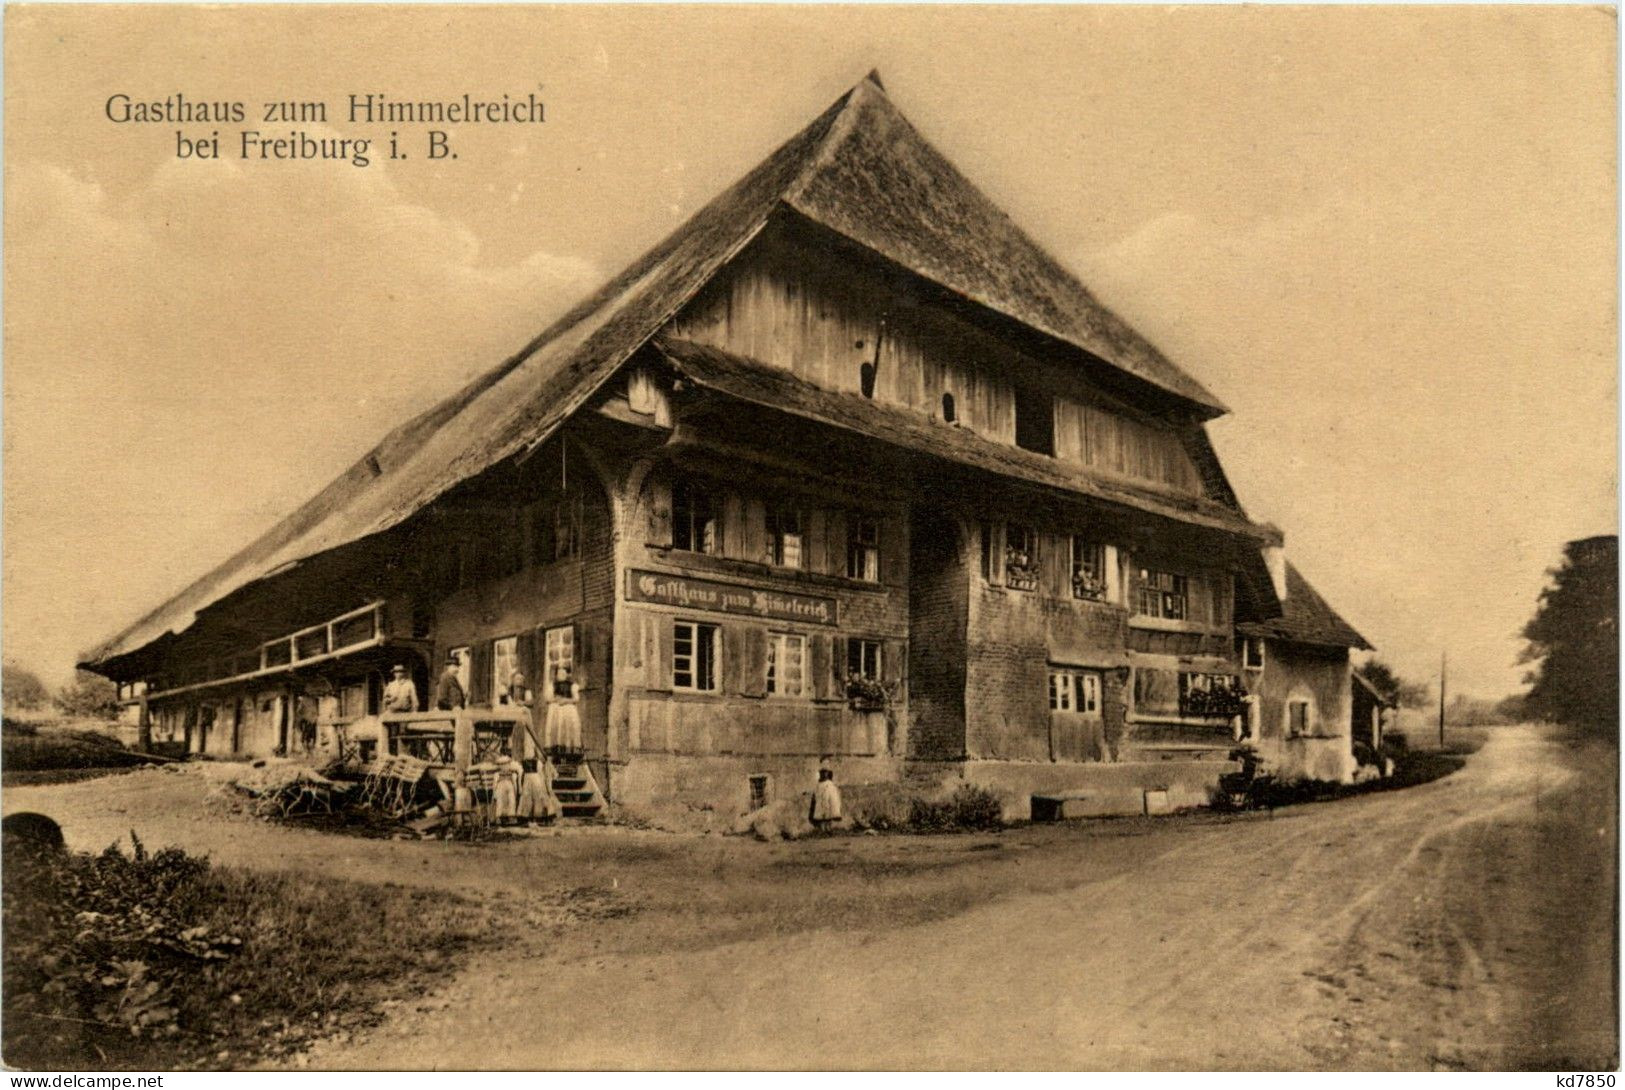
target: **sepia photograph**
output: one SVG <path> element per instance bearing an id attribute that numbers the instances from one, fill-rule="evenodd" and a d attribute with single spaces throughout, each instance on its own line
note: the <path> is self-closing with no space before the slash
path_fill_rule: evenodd
<path id="1" fill-rule="evenodd" d="M 1609 1087 L 1619 1067 L 1619 21 L 1612 6 L 11 4 L 4 7 L 3 680 L 0 1056 L 10 1072 L 1411 1072 L 1535 1072 Z"/>

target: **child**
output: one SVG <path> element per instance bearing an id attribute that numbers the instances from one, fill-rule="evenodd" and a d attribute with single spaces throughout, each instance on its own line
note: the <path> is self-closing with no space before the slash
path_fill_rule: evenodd
<path id="1" fill-rule="evenodd" d="M 834 782 L 832 770 L 826 768 L 819 771 L 819 780 L 814 790 L 811 814 L 811 821 L 818 830 L 826 833 L 841 820 L 841 797 L 839 789 Z"/>

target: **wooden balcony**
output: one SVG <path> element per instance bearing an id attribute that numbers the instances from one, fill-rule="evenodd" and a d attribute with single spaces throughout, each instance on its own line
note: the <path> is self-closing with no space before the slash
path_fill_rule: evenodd
<path id="1" fill-rule="evenodd" d="M 384 600 L 378 600 L 324 622 L 266 642 L 240 655 L 207 661 L 199 668 L 182 675 L 180 684 L 169 687 L 154 686 L 148 691 L 151 697 L 168 697 L 188 692 L 288 673 L 296 669 L 336 659 L 385 644 L 388 640 L 385 628 Z"/>

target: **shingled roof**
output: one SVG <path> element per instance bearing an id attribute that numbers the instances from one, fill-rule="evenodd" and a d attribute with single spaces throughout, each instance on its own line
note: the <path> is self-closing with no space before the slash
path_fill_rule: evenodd
<path id="1" fill-rule="evenodd" d="M 1283 615 L 1269 620 L 1237 624 L 1237 631 L 1244 634 L 1319 646 L 1373 650 L 1372 646 L 1328 604 L 1296 567 L 1288 563 L 1286 567 L 1287 596 L 1282 603 Z"/>
<path id="2" fill-rule="evenodd" d="M 192 624 L 198 610 L 293 563 L 394 527 L 462 481 L 546 440 L 620 366 L 758 234 L 773 216 L 788 208 L 978 305 L 1046 335 L 1081 362 L 1097 360 L 1187 403 L 1195 417 L 1212 417 L 1226 410 L 1212 395 L 1115 316 L 924 140 L 895 107 L 872 74 L 740 180 L 616 277 L 557 320 L 526 347 L 443 402 L 394 430 L 372 451 L 278 525 L 113 638 L 81 656 L 81 665 L 96 669 Z"/>

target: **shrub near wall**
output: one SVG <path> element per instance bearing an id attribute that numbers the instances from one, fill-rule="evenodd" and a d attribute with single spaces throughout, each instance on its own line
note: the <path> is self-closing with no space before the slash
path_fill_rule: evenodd
<path id="1" fill-rule="evenodd" d="M 975 784 L 962 784 L 946 799 L 941 801 L 913 800 L 907 825 L 911 831 L 929 833 L 998 829 L 1003 827 L 1001 803 L 997 795 Z"/>

